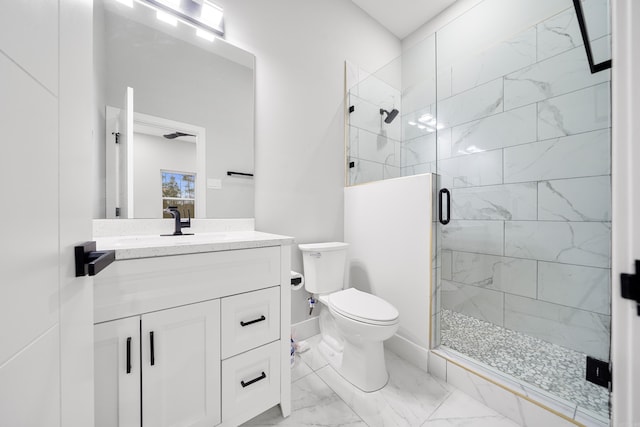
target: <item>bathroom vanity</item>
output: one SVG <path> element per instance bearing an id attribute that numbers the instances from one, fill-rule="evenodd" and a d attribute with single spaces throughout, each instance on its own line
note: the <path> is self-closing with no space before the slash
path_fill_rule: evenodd
<path id="1" fill-rule="evenodd" d="M 235 426 L 279 404 L 284 417 L 290 414 L 290 248 L 293 238 L 252 231 L 227 231 L 181 236 L 161 237 L 157 235 L 97 237 L 98 249 L 115 249 L 116 261 L 95 278 L 94 302 L 95 342 L 95 425 L 142 426 Z"/>

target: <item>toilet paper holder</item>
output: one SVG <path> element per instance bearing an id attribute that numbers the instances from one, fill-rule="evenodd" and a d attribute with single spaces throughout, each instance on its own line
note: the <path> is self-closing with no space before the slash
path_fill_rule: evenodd
<path id="1" fill-rule="evenodd" d="M 291 289 L 293 290 L 297 290 L 303 287 L 304 285 L 304 276 L 300 273 L 291 270 Z"/>

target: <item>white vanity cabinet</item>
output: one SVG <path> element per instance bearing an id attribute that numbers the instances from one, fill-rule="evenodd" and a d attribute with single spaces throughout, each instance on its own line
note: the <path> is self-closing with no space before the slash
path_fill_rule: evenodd
<path id="1" fill-rule="evenodd" d="M 255 241 L 250 248 L 185 254 L 185 247 L 180 247 L 181 254 L 141 258 L 118 259 L 117 248 L 115 262 L 94 279 L 95 351 L 95 410 L 97 427 L 235 426 L 278 404 L 284 416 L 290 415 L 290 369 L 289 365 L 290 305 L 290 239 L 276 246 L 255 247 Z"/>
<path id="2" fill-rule="evenodd" d="M 140 426 L 140 410 L 144 426 L 164 427 L 175 426 L 212 426 L 220 423 L 220 352 L 219 348 L 220 326 L 220 305 L 218 299 L 133 317 L 106 322 L 95 326 L 95 341 L 96 427 L 119 426 Z"/>

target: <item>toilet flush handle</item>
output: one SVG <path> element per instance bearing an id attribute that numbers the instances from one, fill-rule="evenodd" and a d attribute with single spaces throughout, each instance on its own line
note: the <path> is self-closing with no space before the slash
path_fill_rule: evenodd
<path id="1" fill-rule="evenodd" d="M 319 258 L 323 255 L 319 252 L 313 252 L 308 255 L 311 257 L 315 258 Z"/>

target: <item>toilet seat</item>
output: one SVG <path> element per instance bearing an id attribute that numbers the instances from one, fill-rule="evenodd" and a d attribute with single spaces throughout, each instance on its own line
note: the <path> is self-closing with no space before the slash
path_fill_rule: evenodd
<path id="1" fill-rule="evenodd" d="M 392 325 L 398 322 L 399 312 L 395 307 L 383 299 L 371 294 L 360 291 L 354 288 L 347 289 L 333 293 L 328 296 L 329 308 L 336 313 L 347 318 L 360 322 L 375 325 Z"/>

